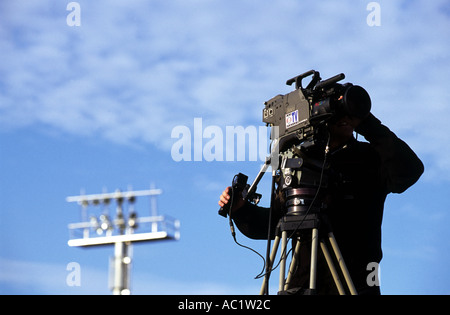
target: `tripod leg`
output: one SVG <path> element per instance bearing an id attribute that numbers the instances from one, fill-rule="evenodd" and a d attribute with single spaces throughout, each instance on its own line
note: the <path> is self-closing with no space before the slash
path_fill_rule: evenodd
<path id="1" fill-rule="evenodd" d="M 298 238 L 294 253 L 290 266 L 288 273 L 287 279 L 284 288 L 284 290 L 288 290 L 289 285 L 294 274 L 295 270 L 297 267 L 297 261 L 299 256 L 300 248 L 300 238 Z"/>
<path id="2" fill-rule="evenodd" d="M 318 229 L 313 227 L 312 234 L 311 257 L 310 278 L 310 289 L 312 294 L 315 294 L 316 287 L 317 265 L 318 241 Z"/>
<path id="3" fill-rule="evenodd" d="M 267 262 L 269 266 L 268 270 L 272 270 L 271 269 L 273 265 L 280 241 L 280 236 L 276 236 L 274 242 L 271 253 L 270 258 L 271 259 Z M 262 285 L 260 292 L 260 295 L 264 295 L 264 293 L 266 290 L 267 283 L 268 278 L 270 275 L 270 273 L 266 273 Z"/>
<path id="4" fill-rule="evenodd" d="M 354 285 L 341 253 L 333 233 L 329 231 L 328 236 L 329 240 L 331 244 L 337 259 L 340 266 L 345 279 L 348 286 L 351 294 L 353 295 L 357 295 L 357 292 Z"/>
<path id="5" fill-rule="evenodd" d="M 321 240 L 320 242 L 321 248 L 322 250 L 334 280 L 340 295 L 345 295 L 345 291 L 343 286 L 341 282 L 337 271 L 334 265 L 332 258 L 324 241 L 325 240 Z"/>
<path id="6" fill-rule="evenodd" d="M 283 291 L 284 290 L 285 280 L 285 275 L 287 251 L 287 231 L 283 231 L 282 233 L 282 237 L 281 244 L 282 242 L 281 249 L 282 247 L 281 253 L 280 266 L 279 287 L 279 291 Z"/>

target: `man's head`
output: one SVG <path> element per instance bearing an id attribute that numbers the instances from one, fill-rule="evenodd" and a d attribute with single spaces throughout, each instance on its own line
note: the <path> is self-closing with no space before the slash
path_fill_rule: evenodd
<path id="1" fill-rule="evenodd" d="M 335 148 L 346 143 L 353 137 L 353 133 L 355 129 L 361 121 L 359 118 L 351 117 L 347 115 L 329 122 L 328 126 L 330 133 L 330 147 Z"/>

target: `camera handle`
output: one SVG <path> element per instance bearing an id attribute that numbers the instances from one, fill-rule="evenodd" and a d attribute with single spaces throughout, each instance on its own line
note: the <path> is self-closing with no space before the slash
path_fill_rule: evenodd
<path id="1" fill-rule="evenodd" d="M 302 74 L 291 79 L 287 80 L 286 85 L 291 86 L 294 82 L 296 83 L 295 88 L 297 89 L 301 88 L 303 90 L 302 80 L 307 77 L 313 76 L 310 82 L 305 89 L 307 90 L 320 89 L 336 83 L 344 79 L 345 79 L 345 75 L 342 73 L 339 74 L 323 81 L 321 81 L 320 73 L 314 70 L 310 70 Z"/>
<path id="2" fill-rule="evenodd" d="M 229 213 L 232 206 L 233 200 L 235 196 L 238 192 L 242 192 L 248 188 L 247 182 L 248 178 L 249 177 L 241 173 L 240 173 L 236 175 L 235 175 L 232 182 L 231 190 L 229 193 L 231 197 L 230 202 L 226 204 L 222 207 L 219 209 L 218 214 L 226 218 Z M 245 199 L 244 195 L 243 198 Z"/>
<path id="3" fill-rule="evenodd" d="M 296 83 L 295 88 L 298 89 L 300 88 L 303 89 L 302 82 L 303 79 L 307 77 L 312 75 L 313 77 L 310 82 L 306 88 L 307 89 L 312 89 L 321 79 L 319 71 L 311 70 L 302 74 L 288 80 L 287 79 L 286 85 L 287 85 L 291 86 L 294 82 Z"/>
<path id="4" fill-rule="evenodd" d="M 251 200 L 258 203 L 262 196 L 256 193 L 257 186 L 260 181 L 264 175 L 268 168 L 272 163 L 272 161 L 277 161 L 274 159 L 278 159 L 279 144 L 279 140 L 275 139 L 272 143 L 272 147 L 270 156 L 266 158 L 266 160 L 252 184 L 250 186 L 246 185 L 246 180 L 247 182 L 248 177 L 240 173 L 235 176 L 235 178 L 241 175 L 245 176 L 245 184 L 240 187 L 234 187 L 235 182 L 233 179 L 232 188 L 239 188 L 243 191 L 242 197 L 246 200 Z M 229 203 L 219 209 L 218 214 L 226 218 L 229 213 L 230 207 L 231 207 L 230 203 Z M 236 189 L 231 190 L 236 191 Z M 238 183 L 235 184 L 238 186 Z M 278 166 L 278 164 L 275 165 Z M 272 168 L 275 169 L 275 167 Z M 241 178 L 244 179 L 244 177 Z"/>

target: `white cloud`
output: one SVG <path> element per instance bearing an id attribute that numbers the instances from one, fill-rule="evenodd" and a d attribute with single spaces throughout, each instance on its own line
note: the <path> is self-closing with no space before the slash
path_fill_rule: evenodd
<path id="1" fill-rule="evenodd" d="M 374 112 L 427 160 L 427 169 L 434 173 L 444 172 L 450 176 L 449 149 L 442 146 L 449 141 L 449 109 L 444 102 L 450 95 L 446 87 L 450 82 L 449 42 L 442 39 L 449 37 L 450 28 L 449 9 L 446 1 L 381 1 L 381 27 L 369 27 L 366 23 L 366 2 L 296 1 L 259 2 L 245 1 L 167 1 L 161 2 L 131 1 L 80 1 L 82 27 L 66 26 L 66 2 L 56 7 L 52 1 L 3 1 L 0 40 L 4 62 L 0 65 L 0 118 L 3 128 L 13 128 L 41 124 L 73 134 L 88 136 L 99 136 L 118 143 L 146 142 L 168 150 L 173 142 L 170 136 L 172 127 L 180 124 L 191 125 L 194 117 L 202 117 L 211 125 L 230 125 L 261 124 L 262 102 L 279 93 L 286 93 L 291 89 L 283 84 L 290 77 L 312 68 L 321 71 L 323 79 L 344 71 L 348 80 L 368 88 L 374 103 Z"/>

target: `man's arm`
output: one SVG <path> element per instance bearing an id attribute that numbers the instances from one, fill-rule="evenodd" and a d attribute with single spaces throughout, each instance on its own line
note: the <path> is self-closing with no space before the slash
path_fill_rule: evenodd
<path id="1" fill-rule="evenodd" d="M 359 124 L 355 131 L 364 136 L 378 153 L 380 157 L 382 165 L 382 171 L 385 177 L 385 181 L 389 192 L 401 193 L 414 184 L 420 177 L 424 171 L 424 166 L 422 162 L 407 144 L 400 139 L 374 116 L 370 115 Z"/>
<path id="2" fill-rule="evenodd" d="M 247 201 L 244 206 L 232 214 L 232 218 L 240 232 L 249 238 L 254 239 L 267 239 L 268 234 L 269 212 L 271 209 L 257 206 Z M 273 230 L 275 228 L 272 224 Z"/>

